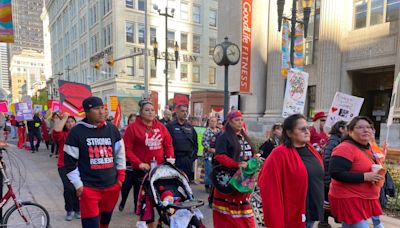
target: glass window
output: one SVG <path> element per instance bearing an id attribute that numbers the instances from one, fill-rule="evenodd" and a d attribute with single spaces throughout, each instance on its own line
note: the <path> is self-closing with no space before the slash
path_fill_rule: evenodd
<path id="1" fill-rule="evenodd" d="M 129 8 L 134 8 L 134 0 L 126 0 L 125 3 L 126 7 Z"/>
<path id="2" fill-rule="evenodd" d="M 168 79 L 171 80 L 175 80 L 175 74 L 176 66 L 175 61 L 169 61 L 168 64 Z"/>
<path id="3" fill-rule="evenodd" d="M 210 67 L 209 70 L 209 84 L 216 84 L 216 68 L 212 67 Z"/>
<path id="4" fill-rule="evenodd" d="M 217 27 L 217 11 L 215 10 L 210 10 L 209 19 L 209 26 L 216 27 Z"/>
<path id="5" fill-rule="evenodd" d="M 200 82 L 200 67 L 198 65 L 194 65 L 192 69 L 192 81 L 198 83 Z"/>
<path id="6" fill-rule="evenodd" d="M 383 23 L 384 4 L 384 0 L 371 0 L 371 8 L 370 21 L 370 25 L 374 25 L 378 24 Z"/>
<path id="7" fill-rule="evenodd" d="M 391 21 L 398 20 L 400 17 L 400 0 L 387 0 L 386 17 L 386 21 Z"/>
<path id="8" fill-rule="evenodd" d="M 145 9 L 145 2 L 147 1 L 143 0 L 139 0 L 138 3 L 138 8 L 140 11 L 144 11 Z"/>
<path id="9" fill-rule="evenodd" d="M 181 3 L 180 8 L 181 9 L 180 12 L 180 16 L 181 20 L 188 20 L 189 18 L 189 10 L 188 3 Z"/>
<path id="10" fill-rule="evenodd" d="M 156 39 L 157 33 L 156 31 L 158 30 L 154 27 L 151 27 L 150 30 L 150 43 L 153 44 L 154 44 L 154 40 Z"/>
<path id="11" fill-rule="evenodd" d="M 127 22 L 126 23 L 126 42 L 134 43 L 134 27 L 133 23 Z"/>
<path id="12" fill-rule="evenodd" d="M 193 35 L 193 52 L 196 53 L 200 53 L 200 35 Z"/>
<path id="13" fill-rule="evenodd" d="M 157 77 L 156 72 L 156 68 L 154 59 L 150 60 L 151 64 L 150 62 L 151 67 L 150 72 L 150 76 L 151 78 L 155 78 Z"/>
<path id="14" fill-rule="evenodd" d="M 168 42 L 168 47 L 170 48 L 174 48 L 175 37 L 175 33 L 176 32 L 172 31 L 169 30 L 167 34 Z"/>
<path id="15" fill-rule="evenodd" d="M 194 23 L 200 23 L 200 19 L 201 19 L 200 15 L 201 13 L 201 9 L 199 5 L 193 5 L 193 16 L 192 14 L 193 18 L 192 19 Z"/>
<path id="16" fill-rule="evenodd" d="M 216 45 L 216 39 L 214 38 L 210 38 L 209 41 L 209 55 L 213 55 L 214 49 Z"/>
<path id="17" fill-rule="evenodd" d="M 180 49 L 183 50 L 187 51 L 188 50 L 187 45 L 188 47 L 188 35 L 183 33 L 181 33 L 181 42 Z"/>
<path id="18" fill-rule="evenodd" d="M 138 39 L 140 44 L 144 44 L 144 33 L 145 31 L 144 24 L 139 24 L 138 27 L 138 31 L 139 39 Z"/>
<path id="19" fill-rule="evenodd" d="M 181 81 L 187 81 L 188 79 L 188 68 L 187 64 L 181 63 L 180 66 L 180 75 Z"/>
<path id="20" fill-rule="evenodd" d="M 357 29 L 366 27 L 367 23 L 367 17 L 368 1 L 366 0 L 359 0 L 355 1 L 355 23 L 354 28 Z"/>

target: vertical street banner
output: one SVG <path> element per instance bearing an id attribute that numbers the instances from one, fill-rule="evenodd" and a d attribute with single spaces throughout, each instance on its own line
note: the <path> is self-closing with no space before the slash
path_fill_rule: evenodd
<path id="1" fill-rule="evenodd" d="M 14 41 L 13 23 L 12 20 L 12 7 L 11 0 L 0 0 L 0 42 L 13 43 Z"/>
<path id="2" fill-rule="evenodd" d="M 281 57 L 281 76 L 283 77 L 287 77 L 290 66 L 290 61 L 289 42 L 289 22 L 286 20 L 283 21 L 282 30 L 282 38 Z"/>
<path id="3" fill-rule="evenodd" d="M 294 68 L 299 70 L 304 71 L 304 32 L 303 25 L 297 25 L 296 27 L 295 36 L 294 55 Z"/>
<path id="4" fill-rule="evenodd" d="M 32 107 L 31 103 L 22 102 L 20 103 L 15 103 L 15 107 L 16 119 L 18 121 L 32 120 L 33 118 L 33 114 Z"/>
<path id="5" fill-rule="evenodd" d="M 325 127 L 331 128 L 336 122 L 341 120 L 345 121 L 349 121 L 353 118 L 359 115 L 364 99 L 365 98 L 362 98 L 346 94 L 340 92 L 336 92 L 335 96 L 330 109 L 328 115 L 325 125 Z"/>
<path id="6" fill-rule="evenodd" d="M 84 110 L 82 104 L 83 100 L 91 96 L 92 96 L 91 89 L 89 85 L 67 81 L 59 80 L 59 86 L 58 90 L 60 94 L 61 112 L 67 112 L 71 115 L 77 117 L 84 117 L 85 115 Z"/>
<path id="7" fill-rule="evenodd" d="M 250 93 L 250 80 L 251 74 L 250 76 L 251 62 L 251 44 L 252 22 L 252 0 L 242 0 L 242 40 L 241 38 L 242 43 L 241 58 L 240 63 L 241 61 L 240 76 L 240 93 Z"/>
<path id="8" fill-rule="evenodd" d="M 289 69 L 286 87 L 283 107 L 282 116 L 285 118 L 293 114 L 303 114 L 304 110 L 307 91 L 308 85 L 308 80 L 309 76 L 306 72 L 294 69 Z"/>

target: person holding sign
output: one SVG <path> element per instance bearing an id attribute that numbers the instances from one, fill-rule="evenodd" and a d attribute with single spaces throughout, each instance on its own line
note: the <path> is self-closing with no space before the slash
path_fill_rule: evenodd
<path id="1" fill-rule="evenodd" d="M 373 132 L 373 122 L 367 117 L 359 116 L 352 119 L 348 126 L 349 136 L 333 150 L 329 169 L 332 179 L 329 194 L 329 198 L 332 214 L 342 223 L 344 228 L 350 227 L 367 228 L 369 227 L 367 219 L 372 217 L 381 215 L 382 211 L 379 199 L 381 183 L 384 178 L 385 171 L 379 162 L 374 156 L 369 143 Z M 377 224 L 374 220 L 374 227 L 384 227 L 380 224 Z"/>

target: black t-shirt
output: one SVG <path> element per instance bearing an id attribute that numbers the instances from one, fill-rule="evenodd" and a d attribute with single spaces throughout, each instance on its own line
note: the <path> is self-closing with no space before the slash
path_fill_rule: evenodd
<path id="1" fill-rule="evenodd" d="M 234 159 L 234 145 L 229 141 L 227 136 L 225 132 L 224 134 L 223 134 L 217 138 L 216 145 L 216 154 L 225 154 L 229 157 L 233 159 Z M 250 144 L 241 136 L 239 134 L 237 139 L 241 147 L 240 160 L 241 161 L 245 161 L 251 158 L 252 156 L 252 152 Z"/>
<path id="2" fill-rule="evenodd" d="M 319 161 L 310 150 L 306 147 L 299 147 L 301 148 L 296 148 L 307 170 L 308 176 L 308 188 L 306 202 L 306 214 L 307 222 L 316 221 L 323 221 L 324 209 L 323 210 L 324 194 L 324 171 Z"/>

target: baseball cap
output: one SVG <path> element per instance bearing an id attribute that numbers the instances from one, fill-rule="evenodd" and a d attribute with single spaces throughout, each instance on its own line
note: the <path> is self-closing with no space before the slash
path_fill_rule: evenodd
<path id="1" fill-rule="evenodd" d="M 83 107 L 85 112 L 87 112 L 92 108 L 98 107 L 100 106 L 104 106 L 101 98 L 92 96 L 93 97 L 89 97 L 84 100 L 82 104 Z"/>

